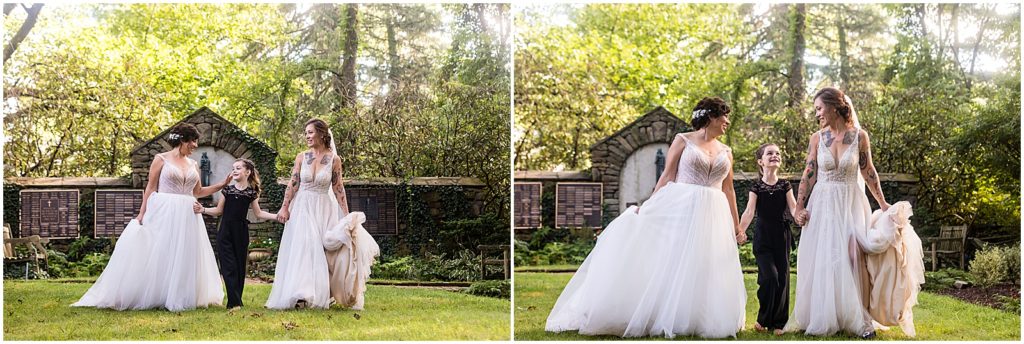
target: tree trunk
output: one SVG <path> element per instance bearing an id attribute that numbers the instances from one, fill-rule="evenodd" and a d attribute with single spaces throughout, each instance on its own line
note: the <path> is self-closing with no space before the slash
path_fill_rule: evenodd
<path id="1" fill-rule="evenodd" d="M 960 64 L 959 55 L 960 46 L 959 31 L 958 25 L 959 23 L 958 17 L 960 4 L 952 4 L 951 17 L 951 26 L 953 30 L 953 41 L 951 45 L 951 49 L 953 54 L 954 59 L 958 67 L 962 71 L 963 69 Z"/>
<path id="2" fill-rule="evenodd" d="M 12 3 L 5 3 L 3 6 L 3 12 L 5 16 L 11 13 L 13 10 L 17 5 Z"/>
<path id="3" fill-rule="evenodd" d="M 848 44 L 846 26 L 846 18 L 844 14 L 847 11 L 846 6 L 839 5 L 839 10 L 837 14 L 838 24 L 838 36 L 840 67 L 839 75 L 840 77 L 840 88 L 846 90 L 849 88 L 849 75 L 850 71 L 848 51 Z"/>
<path id="4" fill-rule="evenodd" d="M 397 24 L 395 18 L 397 11 L 395 11 L 394 5 L 389 5 L 387 13 L 387 18 L 385 18 L 387 47 L 388 55 L 388 71 L 387 78 L 389 86 L 389 90 L 393 91 L 399 86 L 397 85 L 401 69 L 397 46 L 396 29 Z"/>
<path id="5" fill-rule="evenodd" d="M 10 42 L 5 47 L 3 61 L 6 62 L 16 50 L 18 46 L 23 41 L 34 26 L 43 5 L 43 4 L 32 4 L 32 7 L 26 9 L 28 16 L 21 26 L 17 33 L 12 37 Z M 5 6 L 5 14 L 8 12 Z"/>
<path id="6" fill-rule="evenodd" d="M 355 65 L 357 56 L 358 40 L 357 32 L 358 4 L 351 3 L 346 5 L 345 28 L 345 40 L 342 58 L 343 61 L 341 75 L 341 107 L 346 109 L 354 107 L 356 100 L 356 80 Z"/>
<path id="7" fill-rule="evenodd" d="M 971 77 L 974 76 L 975 69 L 977 56 L 978 56 L 982 40 L 984 39 L 984 34 L 990 21 L 990 16 L 985 15 L 979 26 L 977 37 L 974 45 L 968 74 L 970 74 L 966 81 L 966 85 L 968 90 L 970 90 L 972 86 L 972 81 Z"/>
<path id="8" fill-rule="evenodd" d="M 805 96 L 804 63 L 804 54 L 806 46 L 805 40 L 806 14 L 805 4 L 804 3 L 790 5 L 789 15 L 791 46 L 792 46 L 791 55 L 792 59 L 790 64 L 788 84 L 789 88 L 789 99 L 786 105 L 791 108 L 797 108 L 803 101 Z"/>

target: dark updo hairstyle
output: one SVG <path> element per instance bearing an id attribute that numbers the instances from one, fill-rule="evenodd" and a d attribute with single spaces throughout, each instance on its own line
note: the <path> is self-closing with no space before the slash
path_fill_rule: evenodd
<path id="1" fill-rule="evenodd" d="M 332 138 L 329 132 L 329 128 L 326 122 L 320 119 L 315 118 L 307 121 L 303 127 L 303 132 L 308 125 L 313 125 L 314 129 L 319 136 L 320 139 L 325 148 L 330 148 Z"/>
<path id="2" fill-rule="evenodd" d="M 778 147 L 778 145 L 773 143 L 764 143 L 757 148 L 755 152 L 755 163 L 756 165 L 756 160 L 760 160 L 763 156 L 765 154 L 766 148 L 770 146 L 774 146 Z M 759 164 L 758 167 L 758 173 L 759 177 L 763 177 L 763 170 Z"/>
<path id="3" fill-rule="evenodd" d="M 725 115 L 731 112 L 731 109 L 724 100 L 718 97 L 704 97 L 693 109 L 693 113 L 702 110 L 709 110 L 707 113 L 697 118 L 692 118 L 692 112 L 690 123 L 694 130 L 699 130 L 708 125 L 713 118 L 717 118 Z"/>
<path id="4" fill-rule="evenodd" d="M 171 129 L 168 134 L 167 140 L 173 147 L 177 147 L 181 144 L 187 142 L 192 142 L 198 140 L 200 134 L 198 130 L 194 125 L 187 123 L 180 123 Z"/>
<path id="5" fill-rule="evenodd" d="M 843 92 L 837 88 L 827 87 L 818 91 L 815 95 L 813 99 L 821 99 L 823 103 L 834 108 L 837 113 L 848 123 L 851 119 L 851 108 Z"/>

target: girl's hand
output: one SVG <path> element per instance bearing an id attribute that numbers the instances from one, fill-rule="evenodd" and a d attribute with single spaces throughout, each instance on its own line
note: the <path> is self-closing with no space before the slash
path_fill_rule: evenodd
<path id="1" fill-rule="evenodd" d="M 743 244 L 747 241 L 747 237 L 745 231 L 737 231 L 736 236 L 736 240 L 737 244 L 741 245 Z"/>
<path id="2" fill-rule="evenodd" d="M 204 207 L 198 202 L 194 202 L 193 206 L 193 210 L 195 213 L 200 214 L 204 212 Z"/>

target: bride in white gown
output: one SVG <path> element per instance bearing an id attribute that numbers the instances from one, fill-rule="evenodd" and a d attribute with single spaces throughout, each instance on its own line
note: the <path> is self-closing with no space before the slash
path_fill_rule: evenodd
<path id="1" fill-rule="evenodd" d="M 547 319 L 546 330 L 556 332 L 576 330 L 585 335 L 614 335 L 624 337 L 694 335 L 709 338 L 733 337 L 744 326 L 746 295 L 736 244 L 747 240 L 743 231 L 738 229 L 738 218 L 733 187 L 731 149 L 716 140 L 729 125 L 728 115 L 730 108 L 718 97 L 702 99 L 694 109 L 692 122 L 696 132 L 677 135 L 669 148 L 666 168 L 651 198 L 641 208 L 631 207 L 609 224 L 600 236 L 595 246 L 563 291 Z"/>
<path id="2" fill-rule="evenodd" d="M 801 331 L 810 335 L 830 335 L 840 331 L 870 339 L 875 335 L 873 323 L 866 306 L 866 273 L 863 268 L 863 255 L 857 236 L 863 237 L 871 223 L 871 211 L 863 186 L 864 181 L 884 212 L 891 206 L 885 200 L 875 168 L 871 160 L 870 146 L 867 132 L 861 129 L 847 98 L 837 88 L 824 88 L 815 95 L 814 104 L 819 122 L 823 129 L 811 136 L 806 168 L 799 186 L 797 221 L 803 225 L 798 249 L 796 293 L 794 307 L 785 331 Z"/>
<path id="3" fill-rule="evenodd" d="M 272 289 L 265 306 L 272 309 L 313 308 L 328 308 L 332 303 L 331 287 L 330 282 L 332 273 L 327 254 L 324 249 L 323 238 L 327 230 L 336 226 L 349 210 L 341 175 L 341 162 L 333 148 L 333 141 L 326 123 L 318 118 L 307 122 L 305 126 L 306 143 L 310 150 L 297 154 L 291 180 L 278 216 L 285 226 L 281 241 Z"/>
<path id="4" fill-rule="evenodd" d="M 130 222 L 120 236 L 109 261 L 98 279 L 73 307 L 109 308 L 118 310 L 163 308 L 173 312 L 221 304 L 223 296 L 218 268 L 202 217 L 191 209 L 197 197 L 205 197 L 223 188 L 230 180 L 230 176 L 222 183 L 207 187 L 200 187 L 198 164 L 188 157 L 197 147 L 198 130 L 190 124 L 181 124 L 171 129 L 167 141 L 175 146 L 172 150 L 156 155 L 149 171 L 149 178 L 138 217 Z"/>

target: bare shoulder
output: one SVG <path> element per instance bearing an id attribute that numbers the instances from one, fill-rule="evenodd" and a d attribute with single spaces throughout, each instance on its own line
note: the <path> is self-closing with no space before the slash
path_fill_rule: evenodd
<path id="1" fill-rule="evenodd" d="M 722 142 L 718 142 L 719 149 L 723 150 L 729 153 L 726 153 L 732 155 L 732 151 L 731 147 Z"/>
<path id="2" fill-rule="evenodd" d="M 862 142 L 869 139 L 869 133 L 864 129 L 860 129 L 858 132 L 858 136 L 861 141 L 862 139 Z"/>

